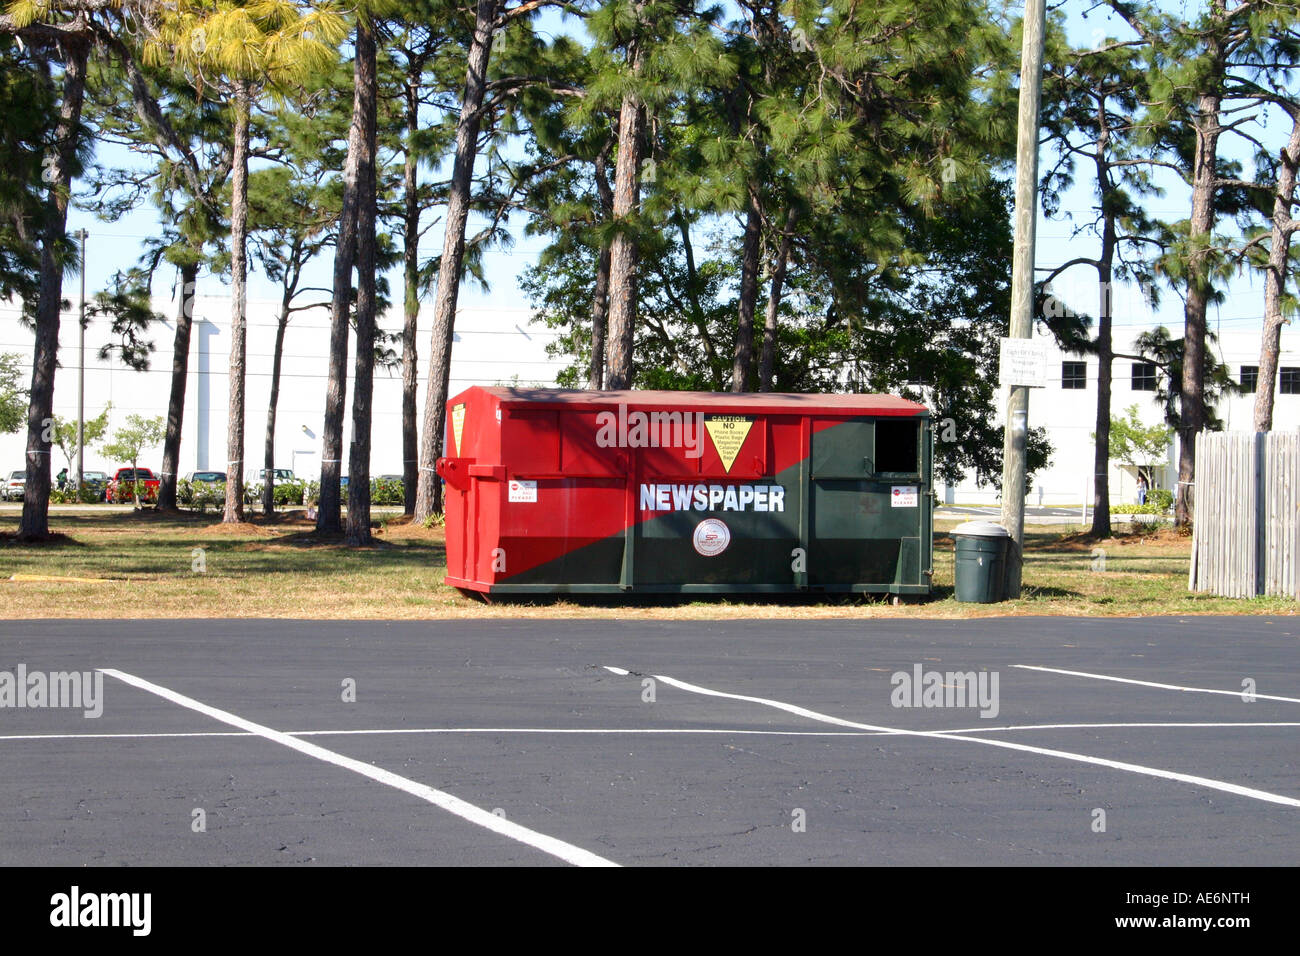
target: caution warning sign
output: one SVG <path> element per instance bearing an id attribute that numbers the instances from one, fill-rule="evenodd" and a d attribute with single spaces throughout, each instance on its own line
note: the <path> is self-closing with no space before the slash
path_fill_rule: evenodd
<path id="1" fill-rule="evenodd" d="M 705 426 L 722 463 L 725 471 L 729 473 L 744 442 L 749 433 L 754 420 L 743 416 L 705 416 Z"/>
<path id="2" fill-rule="evenodd" d="M 460 456 L 464 423 L 466 412 L 466 404 L 460 403 L 452 407 L 451 419 L 454 443 L 455 448 L 454 453 L 456 457 Z"/>

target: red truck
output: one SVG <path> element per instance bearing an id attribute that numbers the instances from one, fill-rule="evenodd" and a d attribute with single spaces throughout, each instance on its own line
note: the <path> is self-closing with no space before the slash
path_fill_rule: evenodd
<path id="1" fill-rule="evenodd" d="M 107 502 L 131 501 L 135 492 L 135 482 L 139 482 L 142 502 L 157 501 L 160 479 L 154 476 L 151 470 L 146 468 L 134 469 L 127 467 L 118 469 L 108 484 L 106 490 L 106 498 Z M 119 497 L 119 487 L 123 491 Z"/>

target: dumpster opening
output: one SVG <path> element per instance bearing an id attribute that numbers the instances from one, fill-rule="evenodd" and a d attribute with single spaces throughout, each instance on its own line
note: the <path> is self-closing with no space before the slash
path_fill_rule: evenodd
<path id="1" fill-rule="evenodd" d="M 889 420 L 877 421 L 875 432 L 875 464 L 877 473 L 920 474 L 920 426 L 915 419 Z"/>

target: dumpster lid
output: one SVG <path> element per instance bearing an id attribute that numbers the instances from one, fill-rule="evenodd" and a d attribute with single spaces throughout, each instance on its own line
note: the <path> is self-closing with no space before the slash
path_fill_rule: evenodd
<path id="1" fill-rule="evenodd" d="M 980 520 L 972 520 L 958 525 L 948 533 L 953 536 L 988 537 L 1009 537 L 1009 531 L 995 522 Z"/>
<path id="2" fill-rule="evenodd" d="M 468 391 L 479 390 L 488 394 L 504 406 L 531 406 L 607 408 L 623 405 L 629 408 L 687 408 L 704 412 L 734 413 L 739 409 L 753 413 L 786 414 L 796 413 L 901 416 L 920 416 L 926 412 L 926 406 L 893 395 L 830 393 L 733 393 L 639 390 L 579 390 L 472 386 Z"/>

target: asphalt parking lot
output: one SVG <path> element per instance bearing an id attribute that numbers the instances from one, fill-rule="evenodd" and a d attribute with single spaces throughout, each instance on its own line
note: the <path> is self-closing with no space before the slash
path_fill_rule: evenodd
<path id="1" fill-rule="evenodd" d="M 1196 617 L 1183 619 L 985 619 L 964 621 L 647 623 L 541 620 L 511 622 L 57 621 L 0 623 L 0 672 L 102 672 L 102 717 L 71 707 L 0 707 L 0 865 L 868 865 L 1225 866 L 1294 865 L 1300 847 L 1300 621 Z M 973 674 L 982 699 L 959 699 L 963 674 Z"/>

